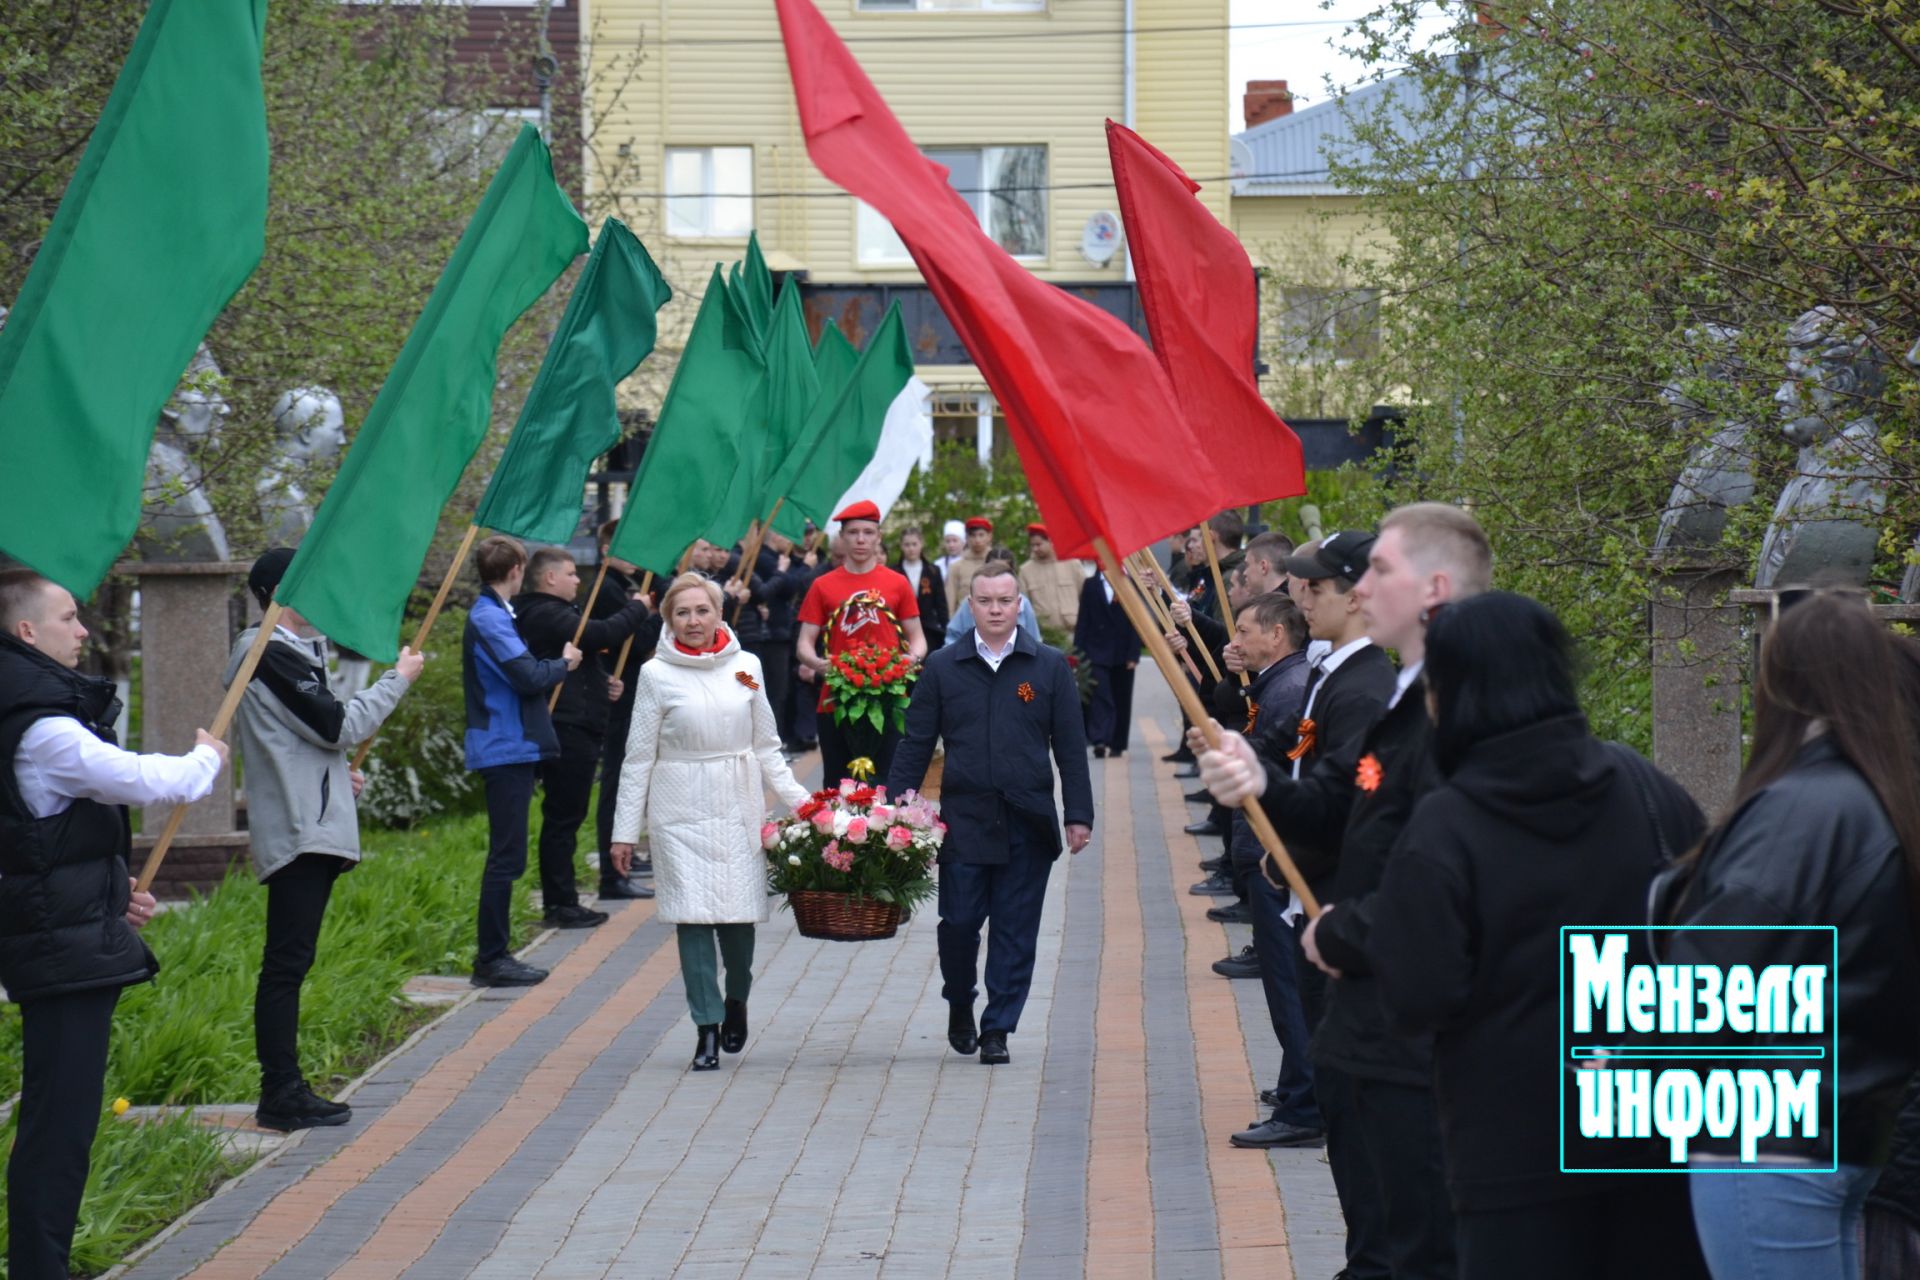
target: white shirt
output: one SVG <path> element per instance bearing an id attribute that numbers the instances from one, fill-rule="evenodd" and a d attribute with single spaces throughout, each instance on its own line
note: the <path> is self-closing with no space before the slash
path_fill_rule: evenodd
<path id="1" fill-rule="evenodd" d="M 984 639 L 975 630 L 977 654 L 996 672 L 1015 647 L 1017 639 L 1017 628 L 1015 633 L 1009 635 L 1003 648 L 997 652 L 990 648 Z"/>
<path id="2" fill-rule="evenodd" d="M 901 571 L 908 580 L 914 591 L 918 592 L 921 577 L 925 567 L 925 561 L 902 561 Z"/>
<path id="3" fill-rule="evenodd" d="M 1388 710 L 1395 708 L 1399 703 L 1404 695 L 1421 673 L 1424 663 L 1423 659 L 1403 667 L 1398 673 L 1396 688 L 1387 705 Z"/>
<path id="4" fill-rule="evenodd" d="M 46 818 L 65 811 L 75 799 L 89 799 L 109 804 L 154 805 L 190 803 L 209 795 L 222 763 L 213 747 L 201 744 L 185 755 L 135 754 L 104 742 L 71 716 L 47 716 L 33 723 L 22 736 L 13 762 L 22 801 L 35 818 Z"/>
<path id="5" fill-rule="evenodd" d="M 1310 668 L 1318 668 L 1332 652 L 1333 647 L 1330 641 L 1322 640 L 1310 640 L 1306 648 Z"/>

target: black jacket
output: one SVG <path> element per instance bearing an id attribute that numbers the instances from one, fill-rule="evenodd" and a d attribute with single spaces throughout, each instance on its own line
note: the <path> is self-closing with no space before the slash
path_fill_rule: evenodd
<path id="1" fill-rule="evenodd" d="M 1544 722 L 1477 745 L 1446 781 L 1420 800 L 1378 889 L 1363 906 L 1372 913 L 1365 963 L 1374 971 L 1393 1025 L 1407 1034 L 1434 1034 L 1434 1072 L 1449 1189 L 1457 1211 L 1487 1210 L 1616 1189 L 1617 1179 L 1561 1174 L 1560 928 L 1565 925 L 1632 923 L 1643 915 L 1649 886 L 1668 852 L 1687 849 L 1699 838 L 1706 821 L 1685 791 L 1633 751 L 1594 739 L 1581 715 Z M 1579 1163 L 1618 1165 L 1618 1143 L 1608 1142 L 1612 1161 L 1588 1154 Z M 1576 1125 L 1567 1127 L 1568 1151 L 1581 1142 Z M 1327 920 L 1331 923 L 1353 904 L 1342 904 Z"/>
<path id="2" fill-rule="evenodd" d="M 1832 925 L 1838 928 L 1838 1017 L 1839 1160 L 1843 1163 L 1878 1165 L 1888 1158 L 1895 1118 L 1908 1080 L 1920 1065 L 1920 957 L 1910 910 L 1905 858 L 1898 836 L 1870 784 L 1827 737 L 1804 745 L 1789 772 L 1745 800 L 1695 863 L 1664 875 L 1656 897 L 1657 922 L 1690 925 Z M 1727 949 L 1740 935 L 1701 929 L 1665 934 L 1658 958 L 1662 963 L 1703 964 L 1753 963 L 1750 945 L 1737 955 Z M 1767 963 L 1832 965 L 1834 945 L 1830 934 L 1783 934 Z M 1822 1114 L 1831 1114 L 1833 1078 L 1822 1075 Z M 1700 1149 L 1715 1149 L 1703 1133 Z"/>
<path id="3" fill-rule="evenodd" d="M 635 694 L 635 685 L 641 666 L 653 656 L 660 636 L 662 625 L 658 614 L 650 609 L 646 618 L 635 631 L 631 646 L 623 640 L 603 655 L 608 674 L 619 678 L 624 683 L 621 698 L 613 704 L 615 714 L 623 718 L 630 714 Z M 611 619 L 626 609 L 631 601 L 639 596 L 638 584 L 618 569 L 610 568 L 600 593 L 592 602 L 591 616 L 597 621 Z M 618 671 L 612 670 L 623 646 L 628 651 L 625 667 Z"/>
<path id="4" fill-rule="evenodd" d="M 1345 975 L 1330 985 L 1326 1014 L 1313 1040 L 1313 1058 L 1363 1078 L 1428 1087 L 1432 1084 L 1432 1046 L 1430 1036 L 1401 1036 L 1391 1029 L 1366 953 L 1371 913 L 1368 898 L 1379 885 L 1417 802 L 1440 782 L 1431 751 L 1432 726 L 1427 712 L 1423 681 L 1416 679 L 1397 703 L 1384 713 L 1367 735 L 1354 774 L 1354 789 L 1330 890 L 1322 905 L 1340 904 L 1322 919 L 1315 938 L 1323 956 Z"/>
<path id="5" fill-rule="evenodd" d="M 1321 680 L 1318 692 L 1311 692 L 1314 728 L 1311 745 L 1301 759 L 1300 779 L 1294 781 L 1286 754 L 1299 740 L 1281 738 L 1274 744 L 1281 749 L 1260 750 L 1264 738 L 1254 744 L 1270 781 L 1261 803 L 1314 894 L 1324 901 L 1334 890 L 1334 872 L 1356 790 L 1354 780 L 1365 742 L 1395 688 L 1396 670 L 1383 649 L 1370 644 L 1352 654 Z"/>
<path id="6" fill-rule="evenodd" d="M 915 592 L 924 634 L 928 637 L 929 648 L 943 644 L 949 617 L 946 599 L 944 576 L 933 560 L 923 558 L 920 580 Z M 907 577 L 903 559 L 896 559 L 890 567 Z"/>
<path id="7" fill-rule="evenodd" d="M 937 739 L 944 740 L 946 752 L 940 794 L 941 816 L 950 826 L 938 859 L 940 863 L 1004 864 L 1009 856 L 1009 825 L 1021 822 L 1030 836 L 1058 855 L 1061 823 L 1092 825 L 1093 803 L 1082 712 L 1075 679 L 1062 653 L 1016 630 L 1014 649 L 995 672 L 977 652 L 974 631 L 957 642 L 934 651 L 922 668 L 908 711 L 905 734 L 896 751 L 887 782 L 894 796 L 921 786 Z M 1055 764 L 1060 773 L 1064 818 L 1056 815 L 1053 781 Z"/>
<path id="8" fill-rule="evenodd" d="M 608 675 L 621 643 L 647 621 L 648 611 L 643 602 L 631 601 L 609 618 L 590 620 L 580 634 L 581 663 L 567 675 L 552 713 L 553 724 L 583 728 L 596 735 L 605 734 L 613 704 L 608 697 Z M 565 645 L 572 642 L 582 616 L 578 606 L 546 592 L 526 591 L 513 598 L 514 625 L 534 658 L 560 659 Z"/>
<path id="9" fill-rule="evenodd" d="M 1245 689 L 1243 698 L 1238 678 L 1229 674 L 1219 687 L 1233 690 L 1235 698 L 1241 700 L 1240 720 L 1222 720 L 1226 728 L 1246 733 L 1257 754 L 1280 757 L 1293 746 L 1305 694 L 1308 664 L 1304 650 L 1294 652 L 1260 672 Z M 1260 858 L 1261 845 L 1241 810 L 1235 809 L 1228 843 L 1238 865 L 1251 865 Z M 1224 701 L 1224 696 L 1215 698 L 1217 704 Z"/>
<path id="10" fill-rule="evenodd" d="M 743 646 L 792 643 L 797 631 L 796 616 L 800 602 L 812 578 L 811 572 L 798 557 L 789 557 L 789 565 L 783 573 L 779 566 L 780 555 L 764 547 L 757 558 L 755 570 L 750 580 L 751 598 L 739 611 L 738 633 Z M 727 614 L 732 617 L 734 607 L 729 603 Z"/>
<path id="11" fill-rule="evenodd" d="M 112 683 L 69 670 L 12 637 L 0 635 L 0 983 L 15 1002 L 93 989 L 124 987 L 149 980 L 160 968 L 151 951 L 124 919 L 129 903 L 130 826 L 126 807 L 78 798 L 59 814 L 36 820 L 25 805 L 12 764 L 22 737 L 34 722 L 52 716 L 71 716 L 108 743 L 119 707 Z"/>
<path id="12" fill-rule="evenodd" d="M 1105 577 L 1097 574 L 1086 579 L 1083 585 L 1073 641 L 1074 646 L 1094 666 L 1123 667 L 1140 659 L 1144 647 L 1117 596 L 1111 601 L 1107 599 Z"/>

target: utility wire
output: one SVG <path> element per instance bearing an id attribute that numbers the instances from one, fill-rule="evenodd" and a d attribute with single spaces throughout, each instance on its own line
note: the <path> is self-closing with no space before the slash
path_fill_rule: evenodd
<path id="1" fill-rule="evenodd" d="M 1140 27 L 1074 28 L 1058 30 L 900 34 L 841 34 L 845 44 L 881 44 L 952 43 L 966 41 L 996 42 L 1133 36 L 1137 38 L 1177 34 L 1351 26 L 1357 17 L 1258 23 L 1174 25 Z M 782 36 L 717 37 L 668 37 L 650 43 L 672 47 L 715 47 L 778 46 L 784 43 Z"/>
<path id="2" fill-rule="evenodd" d="M 852 198 L 850 193 L 837 189 L 799 191 L 761 191 L 749 193 L 636 191 L 619 190 L 615 194 L 630 198 L 693 199 L 751 199 Z M 1094 189 L 1112 189 L 1115 183 L 1109 181 L 981 188 L 950 188 L 960 195 L 1003 195 L 1012 193 Z M 1324 168 L 1308 170 L 1241 174 L 1192 179 L 1201 184 L 1229 181 L 1269 181 L 1293 178 L 1326 177 L 1329 171 Z"/>

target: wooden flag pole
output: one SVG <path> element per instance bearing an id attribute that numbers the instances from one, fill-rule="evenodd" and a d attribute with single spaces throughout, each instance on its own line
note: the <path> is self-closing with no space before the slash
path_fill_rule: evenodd
<path id="1" fill-rule="evenodd" d="M 470 525 L 452 559 L 427 613 L 415 634 L 410 647 L 417 653 L 424 653 L 424 645 L 448 597 L 452 586 L 466 559 L 479 532 L 478 525 Z M 377 733 L 377 728 L 375 733 L 362 741 L 351 763 L 353 770 L 361 769 L 369 754 Z"/>
<path id="2" fill-rule="evenodd" d="M 752 569 L 763 546 L 773 520 L 779 513 L 784 503 L 784 497 L 777 499 L 771 511 L 764 521 L 757 522 L 755 529 L 751 531 L 748 541 L 743 545 L 741 561 L 730 586 L 737 583 L 750 580 Z M 731 624 L 736 626 L 745 601 L 735 600 Z"/>
<path id="3" fill-rule="evenodd" d="M 1154 619 L 1158 623 L 1163 634 L 1174 633 L 1176 627 L 1164 606 L 1146 584 L 1141 581 L 1140 570 L 1131 557 L 1128 562 L 1134 571 L 1127 577 L 1133 588 L 1147 605 Z M 1201 674 L 1190 653 L 1182 653 L 1181 657 L 1187 670 L 1195 681 L 1201 680 Z"/>
<path id="4" fill-rule="evenodd" d="M 607 557 L 602 553 L 599 568 L 572 640 L 573 645 L 577 648 L 584 633 L 585 628 L 591 618 L 591 612 L 605 579 L 608 569 Z M 550 696 L 548 709 L 550 714 L 557 705 L 564 684 L 564 680 L 555 686 Z"/>
<path id="5" fill-rule="evenodd" d="M 262 658 L 284 608 L 277 602 L 270 602 L 264 612 L 254 640 L 227 690 L 208 732 L 215 738 L 224 739 L 241 700 Z M 147 893 L 181 825 L 188 805 L 183 803 L 174 807 L 143 866 L 136 885 L 136 891 Z"/>
<path id="6" fill-rule="evenodd" d="M 633 644 L 633 635 L 629 634 L 623 642 L 613 669 L 615 678 L 619 678 L 619 673 L 624 670 Z M 643 597 L 647 595 L 654 577 L 652 570 L 646 570 L 639 588 L 637 594 Z"/>
<path id="7" fill-rule="evenodd" d="M 1157 583 L 1169 602 L 1178 596 L 1170 580 L 1149 549 L 1144 549 L 1136 554 L 1138 561 L 1146 566 L 1149 581 Z M 1198 649 L 1214 681 L 1220 682 L 1224 677 L 1208 646 L 1201 637 L 1190 616 L 1185 627 L 1194 647 Z M 1167 617 L 1169 632 L 1173 629 L 1169 610 L 1163 604 L 1159 611 Z"/>
<path id="8" fill-rule="evenodd" d="M 1187 717 L 1200 729 L 1210 749 L 1219 748 L 1218 728 L 1202 704 L 1197 693 L 1187 681 L 1179 678 L 1170 646 L 1155 628 L 1143 606 L 1122 589 L 1122 569 L 1104 538 L 1096 537 L 1092 543 L 1097 557 L 1124 609 L 1166 678 Z M 1311 918 L 1319 916 L 1321 908 L 1257 799 L 1248 796 L 1240 805 L 1261 844 Z"/>
<path id="9" fill-rule="evenodd" d="M 1222 613 L 1223 621 L 1229 616 L 1229 601 L 1215 545 L 1213 532 L 1210 525 L 1201 523 L 1202 538 Z M 1239 674 L 1243 688 L 1249 686 L 1251 678 L 1243 669 Z"/>

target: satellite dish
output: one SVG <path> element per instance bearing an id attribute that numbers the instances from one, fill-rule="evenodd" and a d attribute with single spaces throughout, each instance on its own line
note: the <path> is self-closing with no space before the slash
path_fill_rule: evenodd
<path id="1" fill-rule="evenodd" d="M 1089 217 L 1084 227 L 1081 248 L 1084 257 L 1093 264 L 1105 266 L 1119 249 L 1122 239 L 1122 230 L 1120 222 L 1116 215 L 1108 211 L 1099 211 Z"/>
<path id="2" fill-rule="evenodd" d="M 1242 194 L 1249 183 L 1248 175 L 1256 172 L 1255 159 L 1251 147 L 1239 137 L 1229 137 L 1229 149 L 1230 190 L 1234 195 Z"/>

